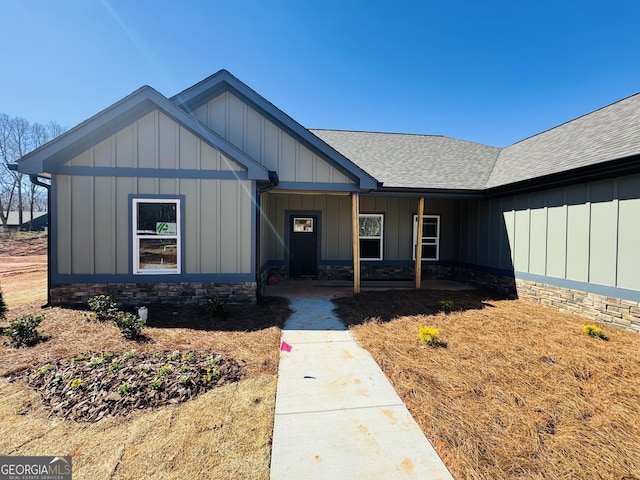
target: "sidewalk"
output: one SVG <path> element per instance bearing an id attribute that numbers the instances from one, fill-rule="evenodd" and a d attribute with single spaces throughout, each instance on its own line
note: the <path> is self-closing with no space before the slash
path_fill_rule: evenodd
<path id="1" fill-rule="evenodd" d="M 285 323 L 282 340 L 292 347 L 290 352 L 281 351 L 277 392 L 271 463 L 271 480 L 306 479 L 338 480 L 365 479 L 453 479 L 450 474 L 382 372 L 368 352 L 358 346 L 351 334 L 332 312 L 333 304 L 326 295 L 306 296 L 302 294 L 289 297 L 294 314 Z"/>

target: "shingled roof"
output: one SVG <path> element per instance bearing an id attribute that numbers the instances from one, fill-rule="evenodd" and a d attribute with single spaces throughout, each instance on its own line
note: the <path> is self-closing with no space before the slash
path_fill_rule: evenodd
<path id="1" fill-rule="evenodd" d="M 310 131 L 383 183 L 384 187 L 476 190 L 484 188 L 500 149 L 475 143 L 441 136 L 327 130 L 312 130 Z"/>
<path id="2" fill-rule="evenodd" d="M 444 189 L 463 190 L 484 190 L 566 172 L 640 154 L 640 94 L 636 94 L 502 149 L 442 136 L 328 130 L 309 130 L 314 134 L 383 183 L 386 188 Z"/>
<path id="3" fill-rule="evenodd" d="M 487 188 L 495 187 L 602 163 L 635 155 L 640 154 L 640 94 L 636 94 L 556 127 L 516 143 L 502 150 L 486 184 Z"/>

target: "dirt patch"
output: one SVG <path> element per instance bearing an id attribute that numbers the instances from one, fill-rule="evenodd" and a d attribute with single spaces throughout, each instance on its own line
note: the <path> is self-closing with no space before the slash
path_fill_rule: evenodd
<path id="1" fill-rule="evenodd" d="M 10 232 L 8 233 L 0 233 L 0 256 L 35 256 L 47 255 L 47 234 L 36 232 L 32 233 L 28 232 Z"/>
<path id="2" fill-rule="evenodd" d="M 582 327 L 590 321 L 582 317 L 561 313 L 521 300 L 510 301 L 489 299 L 483 293 L 459 292 L 428 291 L 412 293 L 390 291 L 378 293 L 364 302 L 362 295 L 338 300 L 338 312 L 356 312 L 360 307 L 367 313 L 347 318 L 359 343 L 372 354 L 456 478 L 563 479 L 574 478 L 631 479 L 640 478 L 640 367 L 640 336 L 633 332 L 601 325 L 609 338 L 607 342 L 582 334 Z M 418 340 L 418 328 L 425 325 L 438 328 L 447 348 L 422 347 Z M 438 300 L 449 297 L 457 307 L 470 300 L 471 308 L 446 315 L 442 313 L 424 315 Z M 393 313 L 383 305 L 403 303 L 403 311 L 417 313 L 387 320 Z"/>
<path id="3" fill-rule="evenodd" d="M 45 305 L 47 298 L 47 236 L 43 234 L 19 233 L 0 233 L 0 285 L 5 303 L 10 307 L 37 302 Z"/>

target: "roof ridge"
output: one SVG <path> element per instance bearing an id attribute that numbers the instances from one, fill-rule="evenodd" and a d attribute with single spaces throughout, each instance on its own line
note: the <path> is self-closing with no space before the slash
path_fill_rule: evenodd
<path id="1" fill-rule="evenodd" d="M 436 137 L 453 138 L 445 135 L 439 134 L 422 134 L 418 133 L 396 132 L 372 131 L 362 130 L 340 129 L 314 128 L 309 128 L 309 130 L 316 131 L 340 132 L 351 133 L 368 133 L 372 134 L 395 135 L 415 136 L 428 137 Z"/>

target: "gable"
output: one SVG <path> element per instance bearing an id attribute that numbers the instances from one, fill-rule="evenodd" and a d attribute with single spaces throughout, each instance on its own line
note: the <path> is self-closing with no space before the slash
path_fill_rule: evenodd
<path id="1" fill-rule="evenodd" d="M 137 169 L 202 170 L 247 172 L 246 168 L 224 155 L 170 117 L 158 110 L 154 110 L 92 147 L 64 163 L 59 171 L 70 171 L 66 167 L 88 167 L 128 169 Z"/>
<path id="2" fill-rule="evenodd" d="M 196 118 L 237 147 L 245 152 L 269 170 L 278 172 L 279 180 L 285 184 L 294 182 L 313 183 L 355 184 L 356 180 L 353 175 L 338 167 L 332 162 L 318 154 L 283 129 L 278 127 L 265 116 L 259 113 L 249 105 L 230 92 L 224 92 L 192 112 Z"/>
<path id="3" fill-rule="evenodd" d="M 246 178 L 253 180 L 269 180 L 268 170 L 183 110 L 149 87 L 143 87 L 91 118 L 19 159 L 17 168 L 21 173 L 49 176 L 53 173 L 67 173 L 70 168 L 91 168 L 94 175 L 108 175 L 118 173 L 111 170 L 115 168 L 148 168 L 146 175 L 153 176 L 155 168 L 173 169 L 177 176 L 186 172 L 187 176 L 199 171 L 197 163 L 203 171 L 207 166 L 215 168 L 217 161 L 221 168 L 228 163 L 229 170 L 246 170 Z M 197 166 L 189 173 L 184 171 L 180 165 L 185 162 Z M 157 122 L 151 120 L 150 114 L 157 112 Z M 96 166 L 96 153 L 99 163 L 106 166 Z M 211 148 L 219 153 L 211 153 Z M 71 165 L 66 164 L 72 159 Z M 143 167 L 139 164 L 152 166 Z"/>
<path id="4" fill-rule="evenodd" d="M 267 169 L 276 171 L 281 182 L 278 188 L 331 190 L 335 188 L 345 190 L 376 189 L 379 182 L 367 172 L 335 150 L 225 70 L 221 71 L 173 97 L 171 101 L 188 112 L 239 149 L 256 160 Z"/>

